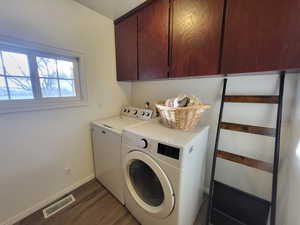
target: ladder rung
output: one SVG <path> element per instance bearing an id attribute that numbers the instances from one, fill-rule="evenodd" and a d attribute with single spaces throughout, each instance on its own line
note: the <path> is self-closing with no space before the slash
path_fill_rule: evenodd
<path id="1" fill-rule="evenodd" d="M 268 136 L 275 137 L 276 131 L 276 129 L 272 128 L 263 127 L 248 125 L 238 124 L 225 122 L 221 122 L 220 127 L 223 129 L 231 130 L 236 131 L 249 133 Z"/>
<path id="2" fill-rule="evenodd" d="M 277 96 L 252 96 L 234 95 L 228 95 L 224 97 L 224 101 L 227 102 L 245 103 L 257 103 L 274 104 L 278 104 L 279 100 L 279 97 Z"/>
<path id="3" fill-rule="evenodd" d="M 217 225 L 235 225 L 246 225 L 246 224 L 234 218 L 219 210 L 214 208 L 212 211 L 212 224 Z"/>
<path id="4" fill-rule="evenodd" d="M 249 167 L 250 167 L 262 170 L 268 172 L 272 173 L 273 171 L 273 165 L 270 163 L 242 156 L 227 152 L 219 150 L 217 152 L 217 157 L 221 158 L 237 163 L 245 165 Z"/>

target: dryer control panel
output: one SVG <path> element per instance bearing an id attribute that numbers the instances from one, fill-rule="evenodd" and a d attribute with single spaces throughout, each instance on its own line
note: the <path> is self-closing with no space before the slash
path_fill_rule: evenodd
<path id="1" fill-rule="evenodd" d="M 149 120 L 151 119 L 153 114 L 153 110 L 149 109 L 144 109 L 132 107 L 127 106 L 129 107 L 124 107 L 121 109 L 121 113 L 119 113 L 123 116 L 126 116 L 143 120 Z"/>

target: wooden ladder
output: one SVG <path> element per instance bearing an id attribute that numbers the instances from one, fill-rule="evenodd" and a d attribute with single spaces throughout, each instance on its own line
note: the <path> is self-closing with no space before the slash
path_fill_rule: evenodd
<path id="1" fill-rule="evenodd" d="M 276 225 L 276 209 L 277 193 L 278 171 L 280 147 L 280 140 L 282 113 L 285 71 L 280 73 L 280 79 L 279 96 L 246 96 L 226 95 L 227 78 L 224 80 L 221 104 L 216 138 L 213 159 L 209 195 L 209 203 L 206 224 L 223 225 L 266 225 L 268 220 L 270 206 L 271 208 L 271 225 Z M 272 187 L 272 198 L 270 202 L 245 192 L 221 183 L 215 180 L 215 173 L 217 158 L 220 158 L 244 165 L 250 167 L 262 170 L 273 174 Z M 221 128 L 223 129 L 273 137 L 275 138 L 275 142 L 274 159 L 273 164 L 259 160 L 231 153 L 218 149 Z M 255 126 L 224 122 L 222 121 L 224 102 L 239 103 L 253 103 L 278 104 L 276 128 L 271 128 Z"/>

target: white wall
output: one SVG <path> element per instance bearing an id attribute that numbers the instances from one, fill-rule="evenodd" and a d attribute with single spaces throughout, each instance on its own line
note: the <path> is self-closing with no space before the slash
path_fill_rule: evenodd
<path id="1" fill-rule="evenodd" d="M 211 104 L 212 108 L 204 114 L 201 123 L 210 125 L 211 127 L 209 146 L 208 163 L 206 179 L 207 189 L 211 170 L 211 163 L 215 139 L 216 129 L 220 104 L 223 78 L 216 77 L 214 78 L 202 78 L 196 79 L 174 80 L 143 82 L 135 82 L 132 86 L 133 104 L 141 106 L 147 101 L 154 102 L 183 93 L 195 95 L 199 97 L 204 103 Z M 218 158 L 216 174 L 216 179 L 266 199 L 271 199 L 271 190 L 272 176 L 268 173 L 226 161 Z M 269 162 L 273 162 L 274 142 L 274 138 L 243 133 L 226 131 L 221 131 L 219 148 L 228 151 L 255 158 Z M 275 127 L 277 109 L 277 105 L 257 104 L 248 104 L 226 103 L 224 110 L 224 114 L 223 121 L 241 123 L 262 126 Z M 230 77 L 228 81 L 228 94 L 261 95 L 271 95 L 278 94 L 279 80 L 277 75 L 259 75 L 255 74 L 255 76 L 244 76 Z M 290 115 L 291 102 L 295 93 L 295 86 L 296 74 L 289 74 L 286 78 L 286 85 L 283 125 L 282 158 L 286 157 L 284 153 L 289 140 L 287 132 L 289 123 Z M 284 178 L 288 172 L 285 168 L 281 173 Z"/>
<path id="2" fill-rule="evenodd" d="M 299 191 L 300 183 L 300 75 L 295 83 L 297 90 L 294 94 L 291 120 L 288 129 L 288 136 L 287 140 L 288 144 L 286 149 L 286 153 L 284 157 L 282 157 L 281 164 L 281 171 L 284 171 L 280 175 L 279 201 L 278 216 L 279 217 L 278 224 L 287 225 L 294 225 L 299 224 L 299 207 L 300 195 Z"/>
<path id="3" fill-rule="evenodd" d="M 111 20 L 96 13 L 71 0 L 0 0 L 0 34 L 24 40 L 80 52 L 84 54 L 85 60 L 85 75 L 87 80 L 88 94 L 89 99 L 88 106 L 55 110 L 0 115 L 0 224 L 11 222 L 30 211 L 23 211 L 38 205 L 52 196 L 56 196 L 64 190 L 93 176 L 93 168 L 89 124 L 92 120 L 118 113 L 121 105 L 130 103 L 131 84 L 125 83 L 116 83 L 115 70 L 114 26 Z M 70 175 L 64 172 L 64 167 L 71 167 L 72 171 Z"/>
<path id="4" fill-rule="evenodd" d="M 144 2 L 146 1 L 144 0 L 118 0 L 100 1 L 80 0 L 75 0 L 86 6 L 100 13 L 101 14 L 106 16 L 114 20 L 123 15 L 132 9 L 136 8 L 138 6 Z"/>

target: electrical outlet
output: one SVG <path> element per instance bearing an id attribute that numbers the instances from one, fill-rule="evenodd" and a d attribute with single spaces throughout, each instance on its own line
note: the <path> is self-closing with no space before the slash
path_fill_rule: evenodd
<path id="1" fill-rule="evenodd" d="M 70 167 L 65 167 L 65 169 L 64 169 L 66 174 L 68 175 L 71 174 L 72 171 Z"/>

